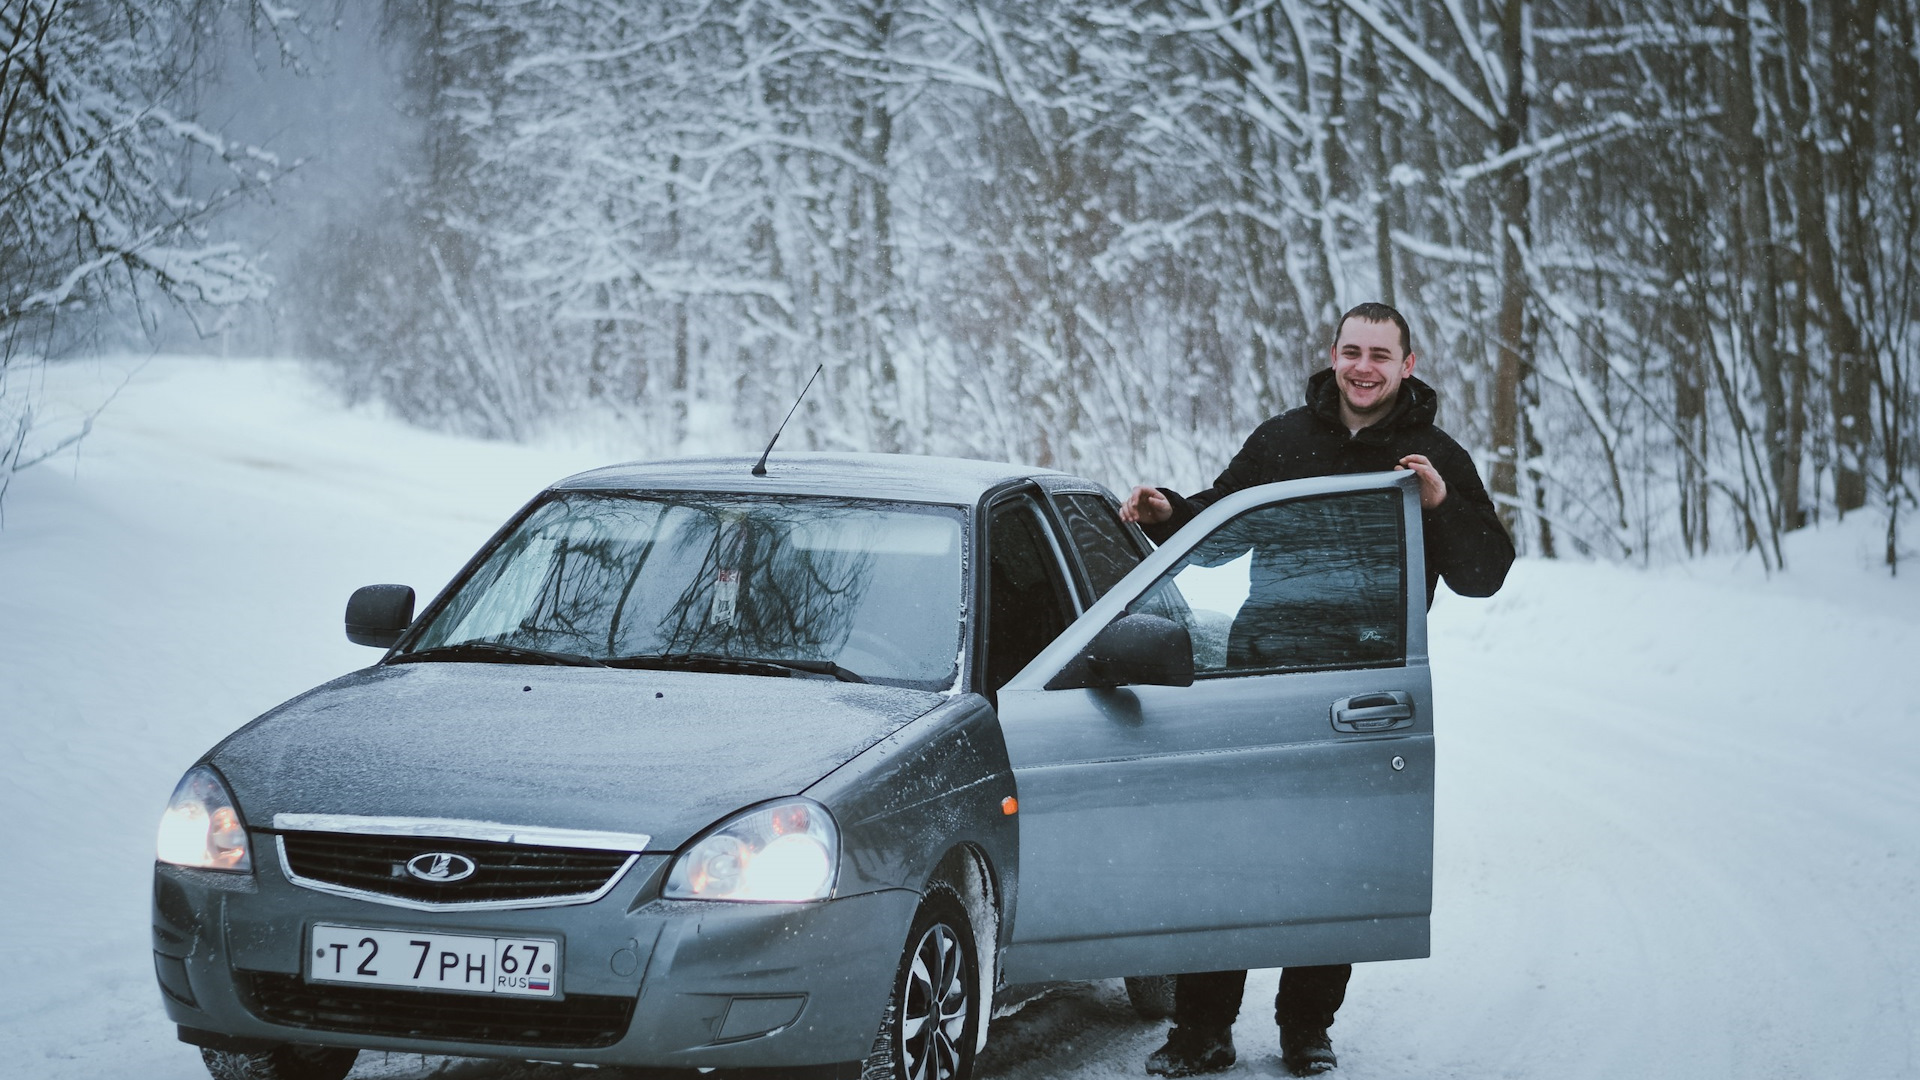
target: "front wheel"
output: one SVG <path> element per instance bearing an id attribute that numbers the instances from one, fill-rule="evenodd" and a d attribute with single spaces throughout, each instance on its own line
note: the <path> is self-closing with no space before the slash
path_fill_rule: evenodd
<path id="1" fill-rule="evenodd" d="M 929 889 L 915 916 L 879 1038 L 864 1075 L 865 1080 L 969 1080 L 972 1073 L 983 1004 L 977 1000 L 978 964 L 974 934 L 965 906 L 952 888 L 938 883 Z"/>
<path id="2" fill-rule="evenodd" d="M 214 1080 L 344 1080 L 355 1064 L 357 1049 L 289 1044 L 282 1044 L 270 1050 L 245 1053 L 202 1048 L 203 1061 Z"/>

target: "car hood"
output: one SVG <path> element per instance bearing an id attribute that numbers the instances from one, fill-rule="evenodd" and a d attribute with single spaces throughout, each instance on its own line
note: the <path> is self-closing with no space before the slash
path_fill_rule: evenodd
<path id="1" fill-rule="evenodd" d="M 670 850 L 739 807 L 800 791 L 945 699 L 937 693 L 815 679 L 540 666 L 426 662 L 372 667 L 335 680 L 278 707 L 229 737 L 210 754 L 250 826 L 265 827 L 281 813 L 477 820 L 515 825 L 648 834 L 650 850 Z"/>

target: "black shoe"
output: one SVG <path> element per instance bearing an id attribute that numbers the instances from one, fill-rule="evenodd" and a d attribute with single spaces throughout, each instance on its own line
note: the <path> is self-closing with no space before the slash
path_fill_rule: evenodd
<path id="1" fill-rule="evenodd" d="M 1337 1067 L 1337 1059 L 1332 1049 L 1329 1037 L 1324 1029 L 1307 1029 L 1298 1031 L 1282 1028 L 1280 1032 L 1282 1063 L 1294 1077 L 1314 1076 L 1332 1071 Z"/>
<path id="2" fill-rule="evenodd" d="M 1200 1032 L 1176 1025 L 1169 1032 L 1166 1043 L 1150 1055 L 1144 1068 L 1150 1076 L 1183 1077 L 1222 1072 L 1233 1067 L 1237 1058 L 1230 1031 Z"/>

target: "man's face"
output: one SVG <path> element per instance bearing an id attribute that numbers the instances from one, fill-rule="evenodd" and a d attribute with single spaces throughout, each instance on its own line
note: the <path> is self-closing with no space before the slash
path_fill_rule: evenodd
<path id="1" fill-rule="evenodd" d="M 1332 351 L 1332 365 L 1344 406 L 1353 416 L 1371 421 L 1385 415 L 1395 402 L 1401 383 L 1413 371 L 1415 356 L 1402 353 L 1398 328 L 1393 322 L 1376 322 L 1350 317 L 1344 322 Z"/>

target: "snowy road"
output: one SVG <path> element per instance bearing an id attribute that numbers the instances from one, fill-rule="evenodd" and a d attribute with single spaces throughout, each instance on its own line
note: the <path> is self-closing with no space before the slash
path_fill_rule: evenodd
<path id="1" fill-rule="evenodd" d="M 1492 602 L 1443 596 L 1432 617 L 1441 758 L 1433 958 L 1360 967 L 1334 1034 L 1345 1078 L 1892 1078 L 1920 1076 L 1920 702 L 1902 678 L 1920 659 L 1920 587 L 1870 570 L 1878 537 L 1866 521 L 1796 539 L 1786 576 L 1728 559 L 1656 571 L 1526 561 Z M 341 639 L 338 612 L 352 586 L 389 579 L 435 588 L 525 496 L 556 476 L 608 459 L 606 451 L 515 448 L 429 435 L 332 405 L 287 365 L 160 361 L 143 368 L 71 462 L 22 474 L 10 495 L 0 536 L 0 758 L 13 764 L 0 804 L 7 823 L 0 953 L 14 965 L 0 992 L 0 1073 L 43 1080 L 204 1077 L 193 1050 L 174 1042 L 151 982 L 146 897 L 154 821 L 179 772 L 220 735 L 281 699 L 372 657 Z M 1116 984 L 1059 991 L 997 1022 L 982 1072 L 1002 1079 L 1137 1076 L 1161 1029 L 1134 1021 Z M 355 1077 L 558 1077 L 574 1070 L 365 1054 Z M 1268 1010 L 1275 973 L 1256 973 L 1238 1031 L 1242 1076 L 1280 1076 Z M 106 368 L 58 372 L 48 388 L 55 401 L 88 402 L 113 385 Z"/>

